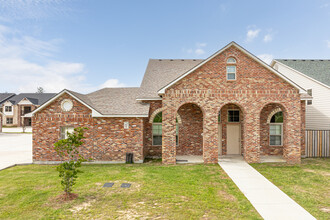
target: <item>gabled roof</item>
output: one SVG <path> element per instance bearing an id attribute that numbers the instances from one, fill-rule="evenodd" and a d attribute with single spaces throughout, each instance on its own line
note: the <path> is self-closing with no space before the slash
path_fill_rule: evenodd
<path id="1" fill-rule="evenodd" d="M 141 84 L 141 89 L 140 94 L 138 99 L 144 99 L 142 100 L 151 99 L 160 99 L 158 92 L 159 89 L 165 86 L 178 77 L 189 70 L 203 61 L 202 59 L 150 59 L 144 75 L 143 80 Z"/>
<path id="2" fill-rule="evenodd" d="M 0 93 L 0 105 L 10 98 L 16 94 L 14 93 Z"/>
<path id="3" fill-rule="evenodd" d="M 330 84 L 330 60 L 312 59 L 276 59 L 274 60 L 304 74 L 307 76 L 312 78 L 328 86 L 329 88 Z M 273 66 L 274 62 L 272 62 Z"/>
<path id="4" fill-rule="evenodd" d="M 136 99 L 139 93 L 140 88 L 105 88 L 89 94 L 83 94 L 68 90 L 64 90 L 59 93 L 39 108 L 31 113 L 34 114 L 46 107 L 56 99 L 61 96 L 65 93 L 69 95 L 83 104 L 88 108 L 92 110 L 92 116 L 95 117 L 148 117 L 149 111 L 149 104 L 140 103 Z"/>
<path id="5" fill-rule="evenodd" d="M 165 86 L 159 89 L 158 94 L 164 94 L 166 89 L 173 85 L 203 65 L 227 49 L 232 46 L 234 46 L 263 66 L 278 76 L 283 79 L 294 87 L 298 89 L 300 93 L 306 93 L 306 91 L 301 87 L 291 80 L 281 73 L 277 71 L 261 60 L 260 59 L 249 52 L 235 42 L 232 42 L 227 45 L 212 55 L 208 58 L 204 60 L 197 65 L 174 80 L 169 83 Z"/>
<path id="6" fill-rule="evenodd" d="M 9 101 L 14 105 L 18 104 L 19 102 L 25 98 L 29 100 L 32 104 L 36 105 L 40 105 L 39 106 L 43 104 L 56 95 L 56 93 L 21 93 L 12 97 L 7 101 Z"/>

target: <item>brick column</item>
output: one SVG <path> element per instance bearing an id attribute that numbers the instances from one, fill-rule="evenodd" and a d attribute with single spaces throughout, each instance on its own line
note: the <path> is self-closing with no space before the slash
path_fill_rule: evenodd
<path id="1" fill-rule="evenodd" d="M 205 164 L 213 164 L 218 162 L 218 114 L 215 112 L 206 109 L 204 113 L 203 124 L 203 159 Z"/>
<path id="2" fill-rule="evenodd" d="M 287 110 L 287 116 L 285 124 L 286 128 L 285 131 L 287 132 L 284 134 L 284 140 L 283 157 L 286 159 L 287 163 L 293 164 L 300 163 L 301 161 L 301 128 L 301 115 L 300 102 L 299 105 L 293 103 L 292 107 L 294 107 Z M 297 106 L 299 106 L 298 110 Z"/>
<path id="3" fill-rule="evenodd" d="M 251 108 L 245 113 L 244 118 L 244 128 L 243 132 L 244 142 L 244 156 L 245 160 L 249 163 L 259 163 L 260 161 L 260 120 L 259 113 L 255 108 Z"/>
<path id="4" fill-rule="evenodd" d="M 174 107 L 170 106 L 165 106 L 165 107 L 162 113 L 162 163 L 167 164 L 175 164 L 176 162 L 176 112 Z"/>

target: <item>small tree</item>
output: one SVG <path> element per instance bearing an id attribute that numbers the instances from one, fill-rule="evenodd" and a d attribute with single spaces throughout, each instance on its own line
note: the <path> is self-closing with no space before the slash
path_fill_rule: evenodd
<path id="1" fill-rule="evenodd" d="M 76 180 L 78 176 L 78 173 L 83 172 L 77 168 L 81 167 L 81 163 L 86 160 L 79 152 L 79 148 L 83 143 L 84 135 L 84 131 L 88 129 L 84 127 L 75 128 L 73 133 L 67 133 L 67 138 L 60 140 L 54 144 L 54 148 L 59 156 L 61 157 L 61 161 L 65 161 L 63 163 L 59 164 L 56 168 L 60 175 L 58 176 L 62 178 L 61 183 L 64 190 L 66 199 L 72 198 L 72 189 L 75 184 Z"/>

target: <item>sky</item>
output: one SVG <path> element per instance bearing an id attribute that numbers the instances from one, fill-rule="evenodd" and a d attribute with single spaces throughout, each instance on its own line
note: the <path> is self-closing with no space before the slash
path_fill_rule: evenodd
<path id="1" fill-rule="evenodd" d="M 0 92 L 36 92 L 38 87 L 43 87 L 46 92 L 59 92 L 65 88 L 82 93 L 88 93 L 106 87 L 138 87 L 142 80 L 149 59 L 205 59 L 232 41 L 234 41 L 269 64 L 275 58 L 300 59 L 330 59 L 330 0 L 259 0 L 161 0 L 119 0 L 0 0 Z"/>

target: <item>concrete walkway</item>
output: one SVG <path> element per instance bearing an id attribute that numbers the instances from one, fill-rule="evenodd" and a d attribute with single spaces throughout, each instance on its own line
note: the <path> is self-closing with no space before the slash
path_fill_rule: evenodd
<path id="1" fill-rule="evenodd" d="M 232 156 L 234 157 L 219 158 L 219 164 L 234 182 L 264 219 L 272 219 L 276 220 L 281 219 L 281 220 L 288 219 L 296 220 L 315 219 L 314 217 L 277 187 L 263 176 L 247 163 L 243 159 L 242 157 Z"/>

